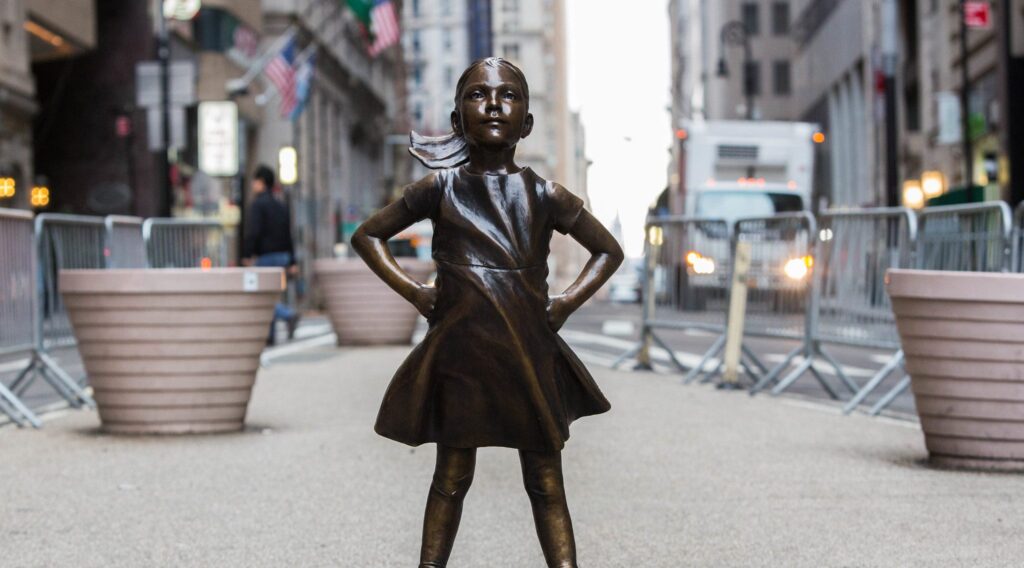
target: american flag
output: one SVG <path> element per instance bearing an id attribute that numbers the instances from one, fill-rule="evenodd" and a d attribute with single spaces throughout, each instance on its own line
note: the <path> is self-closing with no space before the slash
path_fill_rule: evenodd
<path id="1" fill-rule="evenodd" d="M 374 0 L 374 4 L 370 15 L 371 19 L 371 27 L 374 38 L 373 42 L 369 49 L 369 54 L 375 58 L 381 51 L 398 42 L 400 35 L 399 23 L 391 0 Z"/>
<path id="2" fill-rule="evenodd" d="M 295 57 L 295 37 L 290 37 L 281 52 L 267 64 L 264 72 L 277 90 L 281 98 L 280 112 L 282 117 L 289 117 L 297 105 L 296 90 L 296 81 L 294 65 Z"/>

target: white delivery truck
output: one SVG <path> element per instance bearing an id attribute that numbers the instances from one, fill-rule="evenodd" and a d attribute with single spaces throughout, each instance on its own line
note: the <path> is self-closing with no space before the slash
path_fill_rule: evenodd
<path id="1" fill-rule="evenodd" d="M 768 217 L 780 213 L 804 211 L 811 207 L 815 144 L 823 141 L 823 135 L 814 124 L 798 122 L 756 121 L 692 121 L 685 125 L 685 175 L 680 189 L 684 216 L 717 219 L 727 221 L 727 228 L 699 230 L 691 239 L 692 250 L 682 252 L 689 284 L 700 296 L 728 288 L 726 271 L 715 265 L 728 259 L 728 239 L 736 220 L 745 217 Z M 751 265 L 751 286 L 766 291 L 790 290 L 800 293 L 805 289 L 813 259 L 809 255 L 791 259 L 793 247 L 780 242 L 766 245 Z"/>
<path id="2" fill-rule="evenodd" d="M 798 122 L 754 121 L 690 121 L 685 128 L 685 178 L 681 189 L 684 199 L 684 214 L 688 216 L 720 218 L 732 221 L 740 217 L 769 216 L 780 212 L 809 210 L 811 203 L 815 136 L 822 136 L 814 124 Z"/>

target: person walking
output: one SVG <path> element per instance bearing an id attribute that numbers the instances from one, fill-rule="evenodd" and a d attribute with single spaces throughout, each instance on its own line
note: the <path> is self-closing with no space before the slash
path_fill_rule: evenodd
<path id="1" fill-rule="evenodd" d="M 274 172 L 267 165 L 260 165 L 254 174 L 251 186 L 253 196 L 246 219 L 243 246 L 243 264 L 248 266 L 285 268 L 289 276 L 297 275 L 289 209 L 284 202 L 273 195 L 275 180 Z M 292 340 L 299 320 L 299 314 L 282 302 L 278 302 L 275 307 L 274 317 L 267 341 L 268 345 L 275 345 L 275 328 L 277 321 L 285 321 L 288 327 L 288 338 Z"/>

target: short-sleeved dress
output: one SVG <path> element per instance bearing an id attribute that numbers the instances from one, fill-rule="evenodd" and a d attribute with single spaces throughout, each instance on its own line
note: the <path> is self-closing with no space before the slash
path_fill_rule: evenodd
<path id="1" fill-rule="evenodd" d="M 413 446 L 432 442 L 456 448 L 499 446 L 535 451 L 560 450 L 569 436 L 569 424 L 578 417 L 609 411 L 610 405 L 583 364 L 547 323 L 547 259 L 553 229 L 567 234 L 578 218 L 583 201 L 557 184 L 546 181 L 527 168 L 510 175 L 477 175 L 460 168 L 439 171 L 433 186 L 409 186 L 404 195 L 405 204 L 420 218 L 429 218 L 434 222 L 433 256 L 437 266 L 437 303 L 428 318 L 429 332 L 398 369 L 387 390 L 374 428 L 380 435 Z"/>

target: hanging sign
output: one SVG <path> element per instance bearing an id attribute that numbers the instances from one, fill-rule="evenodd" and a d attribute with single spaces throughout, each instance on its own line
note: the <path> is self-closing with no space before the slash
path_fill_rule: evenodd
<path id="1" fill-rule="evenodd" d="M 198 109 L 198 135 L 199 169 L 211 176 L 231 177 L 237 175 L 239 162 L 238 143 L 238 116 L 237 105 L 230 101 L 201 102 Z"/>

